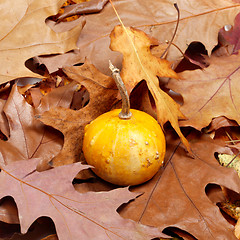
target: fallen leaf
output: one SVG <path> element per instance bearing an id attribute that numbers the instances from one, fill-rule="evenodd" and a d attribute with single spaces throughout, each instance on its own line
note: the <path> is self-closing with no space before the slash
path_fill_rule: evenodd
<path id="1" fill-rule="evenodd" d="M 13 4 L 7 0 L 1 1 L 1 18 L 0 49 L 1 54 L 0 59 L 1 63 L 0 70 L 0 83 L 3 83 L 19 77 L 39 77 L 39 75 L 29 70 L 25 65 L 25 61 L 37 55 L 50 54 L 63 53 L 76 48 L 76 42 L 83 25 L 79 24 L 78 26 L 67 32 L 59 33 L 54 32 L 51 28 L 47 26 L 45 22 L 46 18 L 57 13 L 64 0 L 60 0 L 49 1 L 51 0 L 42 1 L 34 0 L 30 2 L 25 0 L 19 1 Z"/>
<path id="2" fill-rule="evenodd" d="M 63 19 L 67 17 L 79 14 L 83 14 L 96 13 L 100 12 L 108 1 L 109 0 L 92 0 L 90 1 L 83 2 L 76 4 L 70 5 L 65 7 L 64 12 L 63 14 L 58 17 L 59 20 Z"/>
<path id="3" fill-rule="evenodd" d="M 240 10 L 240 4 L 230 0 L 223 0 L 211 2 L 207 1 L 190 0 L 182 0 L 177 2 L 180 10 L 180 21 L 177 33 L 173 42 L 184 52 L 190 43 L 194 41 L 199 41 L 205 46 L 208 52 L 211 52 L 215 45 L 217 45 L 217 38 L 219 29 L 226 24 L 233 24 L 235 17 Z M 172 38 L 177 19 L 177 12 L 173 5 L 175 1 L 169 0 L 152 0 L 144 1 L 130 0 L 120 1 L 114 0 L 113 2 L 125 26 L 131 26 L 140 29 L 159 40 L 159 43 L 164 43 Z M 84 62 L 85 57 L 88 57 L 91 61 L 99 70 L 105 74 L 109 74 L 108 63 L 109 58 L 115 66 L 121 67 L 121 59 L 120 55 L 109 50 L 109 36 L 112 30 L 119 22 L 109 2 L 107 3 L 102 11 L 96 14 L 86 14 L 86 24 L 81 33 L 77 44 L 80 50 L 81 62 Z M 168 60 L 172 61 L 182 57 L 181 53 L 175 47 L 171 47 L 168 53 Z"/>
<path id="4" fill-rule="evenodd" d="M 185 70 L 189 70 L 205 68 L 208 67 L 208 53 L 203 44 L 199 42 L 192 42 L 184 53 L 184 59 L 179 63 L 175 69 L 176 72 L 181 72 Z M 184 69 L 184 67 L 187 67 L 187 69 Z"/>
<path id="5" fill-rule="evenodd" d="M 168 121 L 169 121 L 178 134 L 188 151 L 190 152 L 189 144 L 181 132 L 178 123 L 178 118 L 185 118 L 183 114 L 179 111 L 180 106 L 166 93 L 159 88 L 159 80 L 157 76 L 162 77 L 167 77 L 178 78 L 178 75 L 171 69 L 170 64 L 167 60 L 158 58 L 151 54 L 150 47 L 156 43 L 156 40 L 151 38 L 142 31 L 132 28 L 127 28 L 120 26 L 116 26 L 111 34 L 111 43 L 110 47 L 113 51 L 117 51 L 123 53 L 123 60 L 121 74 L 124 83 L 129 93 L 140 81 L 145 80 L 150 91 L 154 99 L 156 105 L 157 117 L 159 123 L 162 127 Z"/>
<path id="6" fill-rule="evenodd" d="M 7 196 L 12 196 L 16 203 L 18 209 L 19 219 L 21 227 L 21 233 L 26 233 L 33 222 L 37 219 L 42 216 L 50 217 L 54 221 L 59 240 L 74 239 L 78 239 L 80 235 L 82 239 L 98 239 L 122 239 L 143 240 L 161 236 L 166 236 L 155 228 L 142 225 L 130 220 L 127 220 L 120 217 L 116 210 L 119 206 L 135 198 L 137 194 L 131 192 L 126 188 L 121 188 L 106 192 L 100 192 L 96 193 L 90 192 L 83 194 L 77 192 L 71 183 L 78 172 L 89 167 L 80 163 L 63 166 L 42 172 L 35 171 L 37 163 L 40 159 L 31 159 L 31 161 L 27 160 L 19 161 L 1 167 L 0 180 L 0 198 Z"/>
<path id="7" fill-rule="evenodd" d="M 2 156 L 1 160 L 6 164 L 19 160 L 35 158 L 36 157 L 44 159 L 44 161 L 48 161 L 60 151 L 62 146 L 62 137 L 54 131 L 45 126 L 34 117 L 35 114 L 43 113 L 53 107 L 58 106 L 68 107 L 70 106 L 73 93 L 76 87 L 74 83 L 61 88 L 56 89 L 41 99 L 43 100 L 37 110 L 27 103 L 23 96 L 18 92 L 16 83 L 14 86 L 8 99 L 3 107 L 3 111 L 6 116 L 10 131 L 10 136 L 7 141 L 0 140 L 0 156 Z"/>
<path id="8" fill-rule="evenodd" d="M 210 66 L 203 70 L 185 71 L 179 74 L 180 80 L 171 79 L 168 85 L 169 88 L 182 95 L 184 102 L 183 106 L 180 109 L 187 119 L 188 120 L 180 121 L 180 126 L 192 126 L 199 130 L 209 125 L 213 118 L 224 116 L 231 120 L 235 120 L 240 125 L 240 113 L 238 109 L 240 109 L 239 92 L 238 76 L 240 63 L 239 55 L 234 55 L 230 56 L 214 57 L 209 58 Z"/>
<path id="9" fill-rule="evenodd" d="M 168 148 L 166 158 L 166 165 L 152 180 L 141 186 L 132 188 L 129 190 L 145 193 L 132 202 L 120 210 L 121 216 L 129 218 L 141 223 L 157 227 L 162 230 L 168 227 L 177 228 L 189 233 L 198 239 L 236 239 L 233 232 L 233 226 L 227 222 L 220 212 L 219 208 L 207 198 L 205 191 L 206 187 L 209 183 L 222 185 L 239 193 L 240 189 L 240 180 L 236 172 L 231 169 L 220 166 L 214 156 L 214 152 L 229 152 L 229 149 L 208 138 L 202 138 L 198 135 L 192 138 L 188 137 L 195 158 L 191 158 L 187 156 L 179 141 L 176 141 L 176 136 L 168 136 L 167 143 Z"/>
<path id="10" fill-rule="evenodd" d="M 43 56 L 39 56 L 35 57 L 34 58 L 35 63 L 42 64 L 44 64 L 47 68 L 50 74 L 51 73 L 58 71 L 61 68 L 65 66 L 76 65 L 74 64 L 81 63 L 81 62 L 82 59 L 79 54 L 80 50 L 79 49 L 75 49 L 72 51 L 68 52 L 64 54 L 56 54 L 48 56 L 48 55 Z"/>
<path id="11" fill-rule="evenodd" d="M 238 124 L 234 121 L 230 120 L 227 118 L 223 116 L 219 116 L 221 117 L 214 118 L 211 123 L 207 130 L 209 132 L 215 131 L 221 128 L 226 127 L 236 126 L 237 128 Z"/>
<path id="12" fill-rule="evenodd" d="M 75 111 L 71 109 L 57 108 L 53 108 L 39 116 L 39 118 L 44 124 L 49 125 L 61 131 L 64 135 L 64 144 L 61 151 L 51 162 L 53 166 L 58 166 L 80 161 L 82 153 L 82 145 L 84 129 L 85 125 L 103 113 L 109 110 L 113 104 L 117 94 L 117 90 L 113 79 L 99 72 L 93 65 L 87 61 L 84 65 L 80 66 L 66 67 L 64 70 L 68 77 L 76 81 L 85 86 L 89 93 L 89 97 L 90 99 L 89 104 L 79 110 Z"/>

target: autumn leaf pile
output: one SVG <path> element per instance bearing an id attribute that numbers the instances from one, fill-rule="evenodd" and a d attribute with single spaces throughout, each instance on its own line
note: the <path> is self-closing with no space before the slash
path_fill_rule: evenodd
<path id="1" fill-rule="evenodd" d="M 240 239 L 240 161 L 238 156 L 240 149 L 240 84 L 240 2 L 236 0 L 207 1 L 203 0 L 176 0 L 180 13 L 179 24 L 176 35 L 168 51 L 164 53 L 172 36 L 177 23 L 177 13 L 172 0 L 122 1 L 93 0 L 89 1 L 71 0 L 18 1 L 13 5 L 11 1 L 3 0 L 0 4 L 1 11 L 0 52 L 0 239 L 90 240 L 123 239 L 129 240 L 162 239 L 220 239 Z M 103 181 L 91 171 L 91 166 L 86 165 L 82 150 L 84 127 L 99 115 L 121 106 L 119 94 L 108 66 L 109 60 L 121 70 L 121 75 L 130 96 L 131 107 L 148 113 L 158 120 L 164 131 L 167 147 L 164 165 L 151 180 L 141 185 L 132 187 L 118 187 Z"/>

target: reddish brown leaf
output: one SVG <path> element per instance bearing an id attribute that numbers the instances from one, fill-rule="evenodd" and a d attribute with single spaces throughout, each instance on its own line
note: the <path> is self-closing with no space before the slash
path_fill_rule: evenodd
<path id="1" fill-rule="evenodd" d="M 240 190 L 240 180 L 235 171 L 220 166 L 214 156 L 215 152 L 230 151 L 210 139 L 204 139 L 197 140 L 196 135 L 190 142 L 195 158 L 191 158 L 186 156 L 185 152 L 180 143 L 175 141 L 175 137 L 168 138 L 167 162 L 164 171 L 155 176 L 151 181 L 141 186 L 131 189 L 137 192 L 144 192 L 144 194 L 126 206 L 120 213 L 123 217 L 128 217 L 136 221 L 163 229 L 169 226 L 179 228 L 191 234 L 198 239 L 236 239 L 233 232 L 233 226 L 228 223 L 221 214 L 217 206 L 210 201 L 207 197 L 205 191 L 206 186 L 210 183 L 219 184 L 239 192 Z"/>
<path id="2" fill-rule="evenodd" d="M 209 53 L 217 43 L 217 38 L 219 29 L 224 23 L 228 24 L 232 24 L 236 15 L 240 10 L 240 5 L 231 0 L 223 1 L 215 1 L 210 3 L 205 1 L 191 0 L 180 0 L 178 4 L 181 16 L 178 30 L 174 42 L 183 52 L 192 41 L 198 41 L 204 44 Z M 126 26 L 131 26 L 137 28 L 158 39 L 161 44 L 171 39 L 176 23 L 177 17 L 177 13 L 172 1 L 167 0 L 161 1 L 152 0 L 144 1 L 119 1 L 115 0 L 113 2 L 123 22 Z M 103 73 L 108 73 L 108 61 L 110 58 L 114 65 L 121 66 L 121 59 L 119 54 L 114 53 L 109 50 L 109 35 L 112 30 L 119 22 L 110 4 L 111 3 L 107 3 L 102 11 L 96 14 L 88 14 L 86 17 L 86 24 L 82 31 L 78 42 L 78 46 L 81 50 L 79 54 L 82 56 L 82 63 L 87 56 L 95 66 Z M 172 61 L 182 57 L 181 53 L 174 47 L 171 47 L 167 58 Z M 196 32 L 196 25 L 198 30 Z"/>
<path id="3" fill-rule="evenodd" d="M 109 1 L 107 0 L 94 0 L 90 1 L 84 2 L 78 4 L 70 5 L 65 7 L 64 12 L 62 15 L 60 15 L 58 19 L 60 20 L 73 15 L 79 14 L 83 14 L 96 13 L 101 11 L 106 3 Z"/>
<path id="4" fill-rule="evenodd" d="M 41 105 L 36 109 L 35 109 L 25 101 L 24 97 L 18 93 L 17 87 L 15 84 L 10 95 L 4 106 L 3 111 L 6 116 L 10 130 L 10 136 L 7 142 L 0 140 L 0 154 L 5 165 L 15 161 L 26 159 L 29 159 L 37 157 L 40 159 L 44 159 L 44 161 L 48 161 L 59 152 L 62 146 L 62 140 L 61 136 L 49 128 L 47 129 L 42 123 L 35 119 L 34 115 L 46 111 L 55 106 L 69 107 L 70 106 L 73 93 L 76 87 L 74 83 L 64 87 L 56 89 L 42 99 Z"/>
<path id="5" fill-rule="evenodd" d="M 126 188 L 121 188 L 106 192 L 100 192 L 96 193 L 90 192 L 81 194 L 75 190 L 72 184 L 72 180 L 79 171 L 88 168 L 88 166 L 77 163 L 56 168 L 42 172 L 35 171 L 37 163 L 39 159 L 19 161 L 1 167 L 0 180 L 0 198 L 7 196 L 13 196 L 17 206 L 22 233 L 26 233 L 28 229 L 35 220 L 42 216 L 50 217 L 54 221 L 59 240 L 74 240 L 79 238 L 88 240 L 96 238 L 100 240 L 110 239 L 143 240 L 149 239 L 160 236 L 164 236 L 158 229 L 142 225 L 130 220 L 125 220 L 119 216 L 116 210 L 120 205 L 127 202 L 136 197 L 136 193 L 132 193 Z"/>
<path id="6" fill-rule="evenodd" d="M 208 129 L 208 132 L 211 132 L 221 128 L 224 127 L 238 126 L 238 124 L 234 121 L 230 120 L 225 117 L 221 116 L 221 117 L 214 118 L 211 123 Z"/>
<path id="7" fill-rule="evenodd" d="M 184 103 L 180 109 L 186 117 L 188 119 L 179 123 L 184 126 L 192 126 L 199 130 L 209 125 L 213 118 L 224 116 L 231 120 L 235 120 L 240 125 L 240 115 L 239 108 L 240 110 L 239 91 L 239 81 L 238 77 L 240 65 L 240 55 L 231 55 L 233 56 L 211 57 L 209 61 L 211 65 L 203 70 L 185 71 L 179 74 L 181 80 L 171 80 L 168 86 L 176 92 L 180 93 L 183 97 Z"/>
<path id="8" fill-rule="evenodd" d="M 194 0 L 183 0 L 178 2 L 181 16 L 178 31 L 174 43 L 184 52 L 189 44 L 194 41 L 198 41 L 203 43 L 209 53 L 217 43 L 217 39 L 219 28 L 225 24 L 232 24 L 236 15 L 240 10 L 240 4 L 231 0 L 210 2 Z M 109 2 L 104 7 L 100 13 L 90 13 L 85 15 L 86 23 L 79 37 L 78 44 L 79 51 L 75 51 L 70 57 L 67 63 L 65 55 L 61 56 L 68 65 L 74 64 L 78 61 L 83 63 L 86 57 L 90 59 L 93 64 L 102 72 L 106 74 L 110 73 L 108 66 L 108 61 L 110 58 L 114 65 L 120 68 L 121 62 L 121 55 L 110 51 L 109 46 L 109 36 L 112 30 L 119 22 Z M 168 0 L 160 1 L 153 0 L 143 1 L 130 0 L 120 1 L 114 0 L 113 2 L 123 22 L 127 26 L 131 26 L 137 28 L 158 39 L 160 43 L 164 43 L 172 38 L 177 18 L 177 13 L 172 1 Z M 178 59 L 183 56 L 175 47 L 171 47 L 167 57 L 171 61 Z M 48 63 L 52 71 L 53 64 L 58 65 L 59 57 L 57 63 L 53 56 L 46 64 L 48 69 Z M 91 5 L 94 10 L 96 7 L 95 2 L 106 2 L 104 1 L 92 1 L 81 4 L 86 11 L 84 6 Z M 197 25 L 198 31 L 195 31 Z"/>
<path id="9" fill-rule="evenodd" d="M 239 33 L 240 35 L 240 14 L 238 14 L 235 19 L 234 22 L 234 26 L 229 25 L 229 24 L 224 26 L 226 27 L 221 28 L 219 32 L 221 38 L 222 36 L 226 42 L 225 43 L 225 44 L 229 44 L 234 45 L 233 51 L 232 52 L 236 54 L 240 48 Z"/>

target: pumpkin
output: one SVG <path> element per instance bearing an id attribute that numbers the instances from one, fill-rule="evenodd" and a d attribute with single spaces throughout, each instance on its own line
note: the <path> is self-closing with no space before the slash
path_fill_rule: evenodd
<path id="1" fill-rule="evenodd" d="M 112 66 L 113 75 L 121 94 L 123 104 L 122 109 L 116 109 L 103 114 L 98 117 L 85 127 L 85 131 L 83 143 L 83 152 L 87 163 L 93 166 L 92 170 L 101 178 L 111 183 L 122 186 L 133 185 L 137 185 L 145 182 L 152 178 L 158 171 L 162 164 L 164 159 L 166 146 L 164 134 L 158 122 L 151 116 L 144 112 L 130 108 L 129 98 L 124 85 L 120 77 L 119 70 Z"/>

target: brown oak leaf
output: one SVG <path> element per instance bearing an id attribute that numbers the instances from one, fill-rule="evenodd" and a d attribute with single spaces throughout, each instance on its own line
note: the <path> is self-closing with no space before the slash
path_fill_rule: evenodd
<path id="1" fill-rule="evenodd" d="M 240 180 L 236 172 L 227 168 L 222 167 L 215 158 L 214 152 L 227 152 L 231 151 L 217 142 L 205 136 L 201 137 L 199 135 L 188 137 L 195 158 L 191 158 L 186 155 L 182 146 L 179 141 L 176 141 L 176 136 L 167 135 L 168 148 L 166 158 L 166 164 L 162 170 L 150 181 L 143 185 L 129 189 L 135 192 L 143 192 L 145 193 L 121 209 L 120 214 L 124 217 L 130 218 L 143 224 L 147 224 L 157 227 L 162 230 L 169 227 L 177 228 L 189 233 L 199 240 L 212 239 L 237 239 L 234 235 L 234 227 L 222 216 L 218 207 L 208 199 L 205 191 L 208 184 L 218 184 L 240 193 Z"/>
<path id="2" fill-rule="evenodd" d="M 104 1 L 93 0 L 89 2 L 84 2 L 79 5 L 71 5 L 71 11 L 74 12 L 75 10 L 85 16 L 86 20 L 86 24 L 83 29 L 80 35 L 77 43 L 79 50 L 70 54 L 68 61 L 69 65 L 84 61 L 86 57 L 104 74 L 109 74 L 108 62 L 109 58 L 117 67 L 121 67 L 121 58 L 120 54 L 110 51 L 109 46 L 110 43 L 109 36 L 112 30 L 119 22 L 109 1 L 102 10 Z M 180 11 L 180 22 L 174 43 L 184 52 L 189 44 L 194 41 L 203 42 L 209 53 L 217 43 L 217 38 L 219 29 L 226 24 L 233 24 L 235 17 L 240 10 L 240 4 L 233 0 L 217 1 L 212 2 L 193 0 L 180 0 L 178 4 Z M 123 22 L 127 26 L 131 26 L 137 28 L 158 39 L 160 43 L 165 43 L 165 41 L 171 39 L 176 25 L 177 16 L 177 12 L 173 5 L 173 1 L 169 0 L 150 0 L 146 1 L 128 0 L 122 1 L 112 0 Z M 48 61 L 46 56 L 42 61 L 51 72 L 55 63 L 59 61 L 64 62 L 60 60 L 61 56 L 50 56 Z M 175 47 L 171 47 L 168 54 L 167 59 L 172 61 L 182 57 L 181 54 Z M 100 12 L 94 13 L 94 10 L 101 10 Z M 61 58 L 67 59 L 64 54 Z M 88 12 L 92 9 L 93 13 Z M 198 31 L 195 31 L 197 25 Z"/>
<path id="3" fill-rule="evenodd" d="M 43 98 L 40 106 L 36 109 L 27 103 L 23 96 L 18 92 L 17 85 L 14 85 L 10 95 L 3 108 L 3 112 L 6 117 L 6 123 L 9 127 L 10 135 L 7 141 L 0 140 L 0 152 L 1 160 L 5 164 L 25 159 L 38 158 L 42 160 L 43 162 L 48 161 L 60 151 L 62 146 L 62 137 L 52 129 L 48 128 L 34 117 L 35 114 L 43 113 L 53 107 L 61 106 L 66 108 L 70 106 L 73 94 L 76 88 L 75 83 L 73 83 L 54 90 Z"/>
<path id="4" fill-rule="evenodd" d="M 75 4 L 66 6 L 64 9 L 64 13 L 59 16 L 58 19 L 60 20 L 65 18 L 71 16 L 78 14 L 83 14 L 96 13 L 100 12 L 108 1 L 109 0 L 92 0 L 90 1 L 82 2 Z"/>
<path id="5" fill-rule="evenodd" d="M 19 1 L 13 4 L 7 0 L 3 0 L 0 5 L 2 10 L 0 15 L 1 17 L 0 50 L 0 59 L 1 63 L 0 70 L 0 83 L 3 83 L 19 77 L 39 77 L 39 75 L 29 70 L 25 65 L 25 61 L 37 55 L 63 53 L 76 48 L 76 42 L 84 24 L 83 22 L 71 30 L 66 32 L 58 33 L 54 32 L 45 22 L 46 18 L 57 13 L 64 0 L 53 0 L 42 1 L 34 0 L 30 2 L 25 0 Z"/>
<path id="6" fill-rule="evenodd" d="M 43 170 L 49 168 L 48 162 L 61 150 L 63 142 L 61 134 L 43 124 L 35 119 L 34 115 L 37 113 L 42 113 L 48 110 L 52 107 L 59 106 L 68 107 L 70 106 L 72 97 L 76 87 L 74 83 L 58 88 L 42 98 L 41 103 L 37 109 L 28 104 L 22 95 L 18 92 L 17 85 L 14 85 L 8 99 L 4 104 L 0 114 L 5 117 L 3 119 L 3 124 L 0 124 L 0 130 L 2 130 L 2 126 L 8 126 L 7 130 L 3 133 L 8 137 L 7 141 L 0 140 L 0 151 L 1 163 L 8 164 L 16 161 L 30 159 L 38 157 L 39 161 L 37 168 L 39 170 Z M 12 201 L 1 201 L 0 210 L 0 220 L 6 222 L 15 223 L 19 220 L 16 216 L 17 211 L 15 206 Z"/>
<path id="7" fill-rule="evenodd" d="M 59 240 L 75 240 L 80 238 L 84 240 L 95 239 L 103 240 L 108 239 L 144 240 L 164 236 L 157 228 L 145 226 L 130 220 L 123 219 L 116 211 L 119 206 L 135 198 L 137 194 L 129 192 L 128 188 L 121 188 L 106 192 L 97 192 L 99 193 L 90 192 L 83 194 L 76 191 L 71 183 L 78 172 L 89 167 L 89 166 L 78 163 L 62 166 L 41 172 L 36 172 L 36 166 L 39 159 L 31 159 L 31 161 L 27 160 L 18 161 L 1 167 L 0 178 L 0 198 L 7 196 L 12 196 L 17 204 L 19 219 L 22 233 L 26 233 L 33 222 L 37 219 L 42 216 L 50 217 L 54 222 Z"/>
<path id="8" fill-rule="evenodd" d="M 64 68 L 64 72 L 72 79 L 85 86 L 89 93 L 90 100 L 87 106 L 76 111 L 69 109 L 65 109 L 60 107 L 52 109 L 39 116 L 42 122 L 55 128 L 62 132 L 64 135 L 64 144 L 61 151 L 51 162 L 52 166 L 57 166 L 76 162 L 81 160 L 82 144 L 84 128 L 88 123 L 103 113 L 109 110 L 113 104 L 114 100 L 116 99 L 117 91 L 114 80 L 110 77 L 99 72 L 93 65 L 86 61 L 84 65 L 68 67 Z"/>
<path id="9" fill-rule="evenodd" d="M 235 120 L 240 125 L 240 111 L 239 113 L 240 106 L 239 93 L 240 89 L 238 79 L 240 64 L 240 59 L 239 55 L 233 55 L 229 56 L 216 57 L 212 56 L 209 60 L 210 66 L 203 70 L 185 71 L 179 74 L 180 80 L 171 79 L 168 86 L 169 88 L 182 95 L 184 102 L 183 106 L 181 108 L 182 113 L 186 116 L 187 120 L 180 121 L 181 126 L 192 126 L 199 130 L 209 125 L 213 118 L 224 116 L 231 120 Z"/>
<path id="10" fill-rule="evenodd" d="M 233 0 L 217 1 L 212 2 L 195 0 L 182 0 L 177 2 L 180 10 L 180 21 L 177 33 L 174 42 L 180 49 L 184 52 L 189 44 L 194 41 L 202 42 L 205 46 L 209 53 L 217 43 L 217 38 L 219 29 L 226 24 L 233 24 L 235 17 L 240 10 L 240 4 Z M 117 10 L 119 15 L 126 26 L 130 26 L 137 28 L 158 39 L 160 43 L 164 43 L 172 38 L 177 19 L 177 12 L 173 5 L 173 0 L 151 0 L 145 1 L 129 0 L 121 1 L 113 0 L 113 3 Z M 114 12 L 110 3 L 108 2 L 100 13 L 94 14 L 86 14 L 86 23 L 79 37 L 77 46 L 82 50 L 78 53 L 81 57 L 81 62 L 84 62 L 85 57 L 88 57 L 91 61 L 99 70 L 105 74 L 109 73 L 108 64 L 109 58 L 117 67 L 121 67 L 121 60 L 120 55 L 109 50 L 109 36 L 112 30 L 119 22 Z M 181 54 L 175 47 L 171 47 L 168 54 L 168 60 L 172 61 L 182 57 Z"/>

